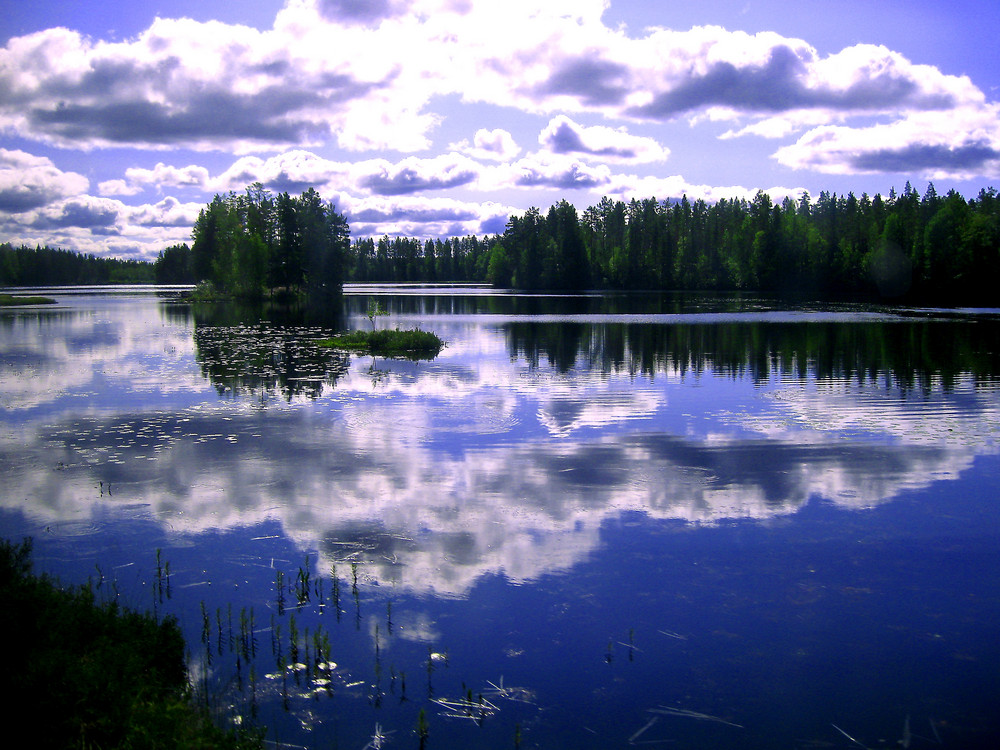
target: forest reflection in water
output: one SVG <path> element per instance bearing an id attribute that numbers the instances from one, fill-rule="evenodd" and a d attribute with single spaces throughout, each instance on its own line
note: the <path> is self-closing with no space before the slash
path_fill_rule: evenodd
<path id="1" fill-rule="evenodd" d="M 730 299 L 695 301 L 687 312 L 676 299 L 668 312 L 639 295 L 637 306 L 646 311 L 625 313 L 625 303 L 596 305 L 590 297 L 533 297 L 527 306 L 520 297 L 410 296 L 386 297 L 395 320 L 474 320 L 476 325 L 502 330 L 510 356 L 536 369 L 543 363 L 563 375 L 574 368 L 600 374 L 658 375 L 711 374 L 765 381 L 771 377 L 881 381 L 904 390 L 952 389 L 963 376 L 975 382 L 994 380 L 1000 371 L 1000 316 L 978 316 L 973 321 L 944 311 L 891 313 L 853 308 L 833 312 L 807 309 L 786 311 L 762 310 L 760 301 L 740 306 Z M 194 315 L 195 338 L 205 375 L 215 383 L 245 376 L 255 380 L 246 384 L 253 391 L 269 373 L 286 397 L 293 395 L 297 378 L 329 376 L 327 384 L 333 386 L 346 367 L 345 357 L 310 345 L 315 339 L 346 325 L 343 318 L 328 319 L 325 326 L 293 325 L 285 318 L 247 325 L 239 313 L 220 314 L 218 305 Z M 354 297 L 347 309 L 356 318 L 363 317 L 363 297 Z M 541 309 L 549 307 L 543 315 L 523 311 Z"/>
<path id="2" fill-rule="evenodd" d="M 187 607 L 192 641 L 199 639 L 201 596 L 213 631 L 228 606 L 256 608 L 259 630 L 289 632 L 288 615 L 274 612 L 276 570 L 294 581 L 296 565 L 324 581 L 326 607 L 339 580 L 337 695 L 296 703 L 297 730 L 266 713 L 301 745 L 335 741 L 360 748 L 377 721 L 408 747 L 420 707 L 432 713 L 432 737 L 446 746 L 471 746 L 457 693 L 468 684 L 496 705 L 512 694 L 532 697 L 483 714 L 480 747 L 510 747 L 517 724 L 527 746 L 607 747 L 668 740 L 682 747 L 766 747 L 841 740 L 831 722 L 864 741 L 901 730 L 907 712 L 929 737 L 932 719 L 945 740 L 994 738 L 999 732 L 980 707 L 997 694 L 997 592 L 997 436 L 1000 429 L 997 316 L 852 306 L 789 308 L 750 298 L 621 298 L 494 295 L 480 290 L 352 290 L 340 315 L 315 318 L 99 296 L 66 303 L 61 311 L 0 316 L 4 532 L 38 534 L 43 562 L 65 576 L 85 579 L 96 564 L 148 565 L 148 550 L 162 546 L 175 564 L 177 607 Z M 337 328 L 370 326 L 364 315 L 368 295 L 377 295 L 392 313 L 378 324 L 438 331 L 449 345 L 431 362 L 377 359 L 323 349 L 314 342 Z M 314 635 L 323 617 L 314 589 L 309 605 L 291 610 Z M 410 677 L 406 704 L 388 705 L 399 696 L 401 671 Z"/>

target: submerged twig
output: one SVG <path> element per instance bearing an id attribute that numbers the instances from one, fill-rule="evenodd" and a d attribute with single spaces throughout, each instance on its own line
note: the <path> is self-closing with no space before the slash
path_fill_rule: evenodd
<path id="1" fill-rule="evenodd" d="M 388 739 L 387 733 L 384 733 L 380 724 L 376 722 L 375 727 L 375 731 L 370 741 L 361 750 L 380 750 Z"/>
<path id="2" fill-rule="evenodd" d="M 928 719 L 937 744 L 943 744 L 940 736 L 932 719 Z"/>
<path id="3" fill-rule="evenodd" d="M 529 704 L 533 704 L 533 699 L 534 695 L 532 691 L 523 687 L 505 686 L 503 676 L 500 677 L 499 685 L 490 681 L 486 681 L 489 688 L 484 693 L 509 700 Z"/>
<path id="4" fill-rule="evenodd" d="M 681 709 L 663 706 L 646 709 L 650 712 L 665 715 L 691 718 L 719 723 L 737 728 L 744 728 L 743 726 L 718 717 L 686 709 Z"/>
<path id="5" fill-rule="evenodd" d="M 628 744 L 634 744 L 637 738 L 639 737 L 654 725 L 658 720 L 658 716 L 653 716 L 646 724 L 628 738 Z"/>
<path id="6" fill-rule="evenodd" d="M 669 637 L 682 640 L 687 640 L 687 636 L 671 631 L 662 629 L 658 629 L 657 633 L 658 632 Z"/>
<path id="7" fill-rule="evenodd" d="M 457 700 L 442 698 L 433 698 L 431 701 L 446 709 L 441 715 L 448 718 L 470 719 L 479 722 L 498 711 L 498 707 L 480 695 L 478 701 L 474 700 L 470 696 L 461 698 Z"/>
<path id="8" fill-rule="evenodd" d="M 834 728 L 849 740 L 859 746 L 868 750 L 866 746 L 862 743 L 850 735 L 842 729 L 836 725 L 831 723 L 831 725 Z"/>

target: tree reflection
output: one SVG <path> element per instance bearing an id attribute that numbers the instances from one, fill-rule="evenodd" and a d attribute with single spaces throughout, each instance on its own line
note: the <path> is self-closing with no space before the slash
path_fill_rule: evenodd
<path id="1" fill-rule="evenodd" d="M 315 399 L 347 372 L 350 360 L 347 354 L 319 346 L 314 342 L 330 335 L 331 325 L 311 324 L 307 321 L 325 320 L 334 325 L 340 321 L 339 311 L 319 311 L 309 308 L 269 307 L 232 304 L 204 304 L 193 306 L 195 355 L 203 376 L 211 382 L 220 395 L 253 396 L 263 401 L 278 395 L 287 401 L 301 397 Z"/>
<path id="2" fill-rule="evenodd" d="M 994 343 L 1000 339 L 1000 321 L 983 317 L 975 325 L 951 320 L 893 320 L 854 322 L 805 322 L 617 323 L 513 322 L 503 326 L 509 355 L 522 358 L 534 369 L 544 360 L 561 373 L 579 365 L 608 374 L 655 375 L 663 373 L 700 374 L 707 372 L 762 382 L 774 377 L 830 379 L 878 382 L 882 380 L 905 391 L 930 389 L 935 382 L 948 392 L 960 376 L 971 376 L 975 380 L 996 377 L 1000 371 L 1000 353 Z"/>

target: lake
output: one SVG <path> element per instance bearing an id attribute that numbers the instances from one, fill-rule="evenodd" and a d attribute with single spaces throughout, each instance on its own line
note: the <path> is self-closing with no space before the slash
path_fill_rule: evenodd
<path id="1" fill-rule="evenodd" d="M 613 748 L 650 745 L 678 748 L 999 747 L 1000 732 L 1000 310 L 901 309 L 868 305 L 790 305 L 748 295 L 519 295 L 475 287 L 354 286 L 346 288 L 343 309 L 289 315 L 180 303 L 172 290 L 143 287 L 46 290 L 58 305 L 0 311 L 0 533 L 10 539 L 33 536 L 35 568 L 138 608 L 178 617 L 188 640 L 191 675 L 221 717 L 266 725 L 271 746 L 339 748 Z M 376 325 L 433 330 L 448 344 L 434 360 L 385 359 L 331 351 L 315 343 L 335 329 L 370 327 L 364 311 L 373 294 L 390 310 Z"/>

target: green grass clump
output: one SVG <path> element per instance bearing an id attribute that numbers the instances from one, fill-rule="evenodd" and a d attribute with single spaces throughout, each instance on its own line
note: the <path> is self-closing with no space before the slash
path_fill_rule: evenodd
<path id="1" fill-rule="evenodd" d="M 8 651 L 0 682 L 6 712 L 29 734 L 25 744 L 42 748 L 233 748 L 260 747 L 259 739 L 248 734 L 222 730 L 213 724 L 207 711 L 196 703 L 189 688 L 184 658 L 185 643 L 175 618 L 156 619 L 153 615 L 127 610 L 114 601 L 98 601 L 90 587 L 61 588 L 49 577 L 32 575 L 30 559 L 31 541 L 17 545 L 0 540 L 0 638 Z"/>
<path id="2" fill-rule="evenodd" d="M 445 344 L 435 333 L 418 329 L 401 330 L 397 328 L 370 331 L 358 330 L 338 335 L 318 342 L 320 346 L 343 349 L 384 356 L 436 356 Z"/>
<path id="3" fill-rule="evenodd" d="M 5 306 L 37 305 L 46 304 L 55 304 L 56 300 L 47 297 L 39 296 L 13 295 L 8 293 L 0 293 L 0 307 Z"/>

